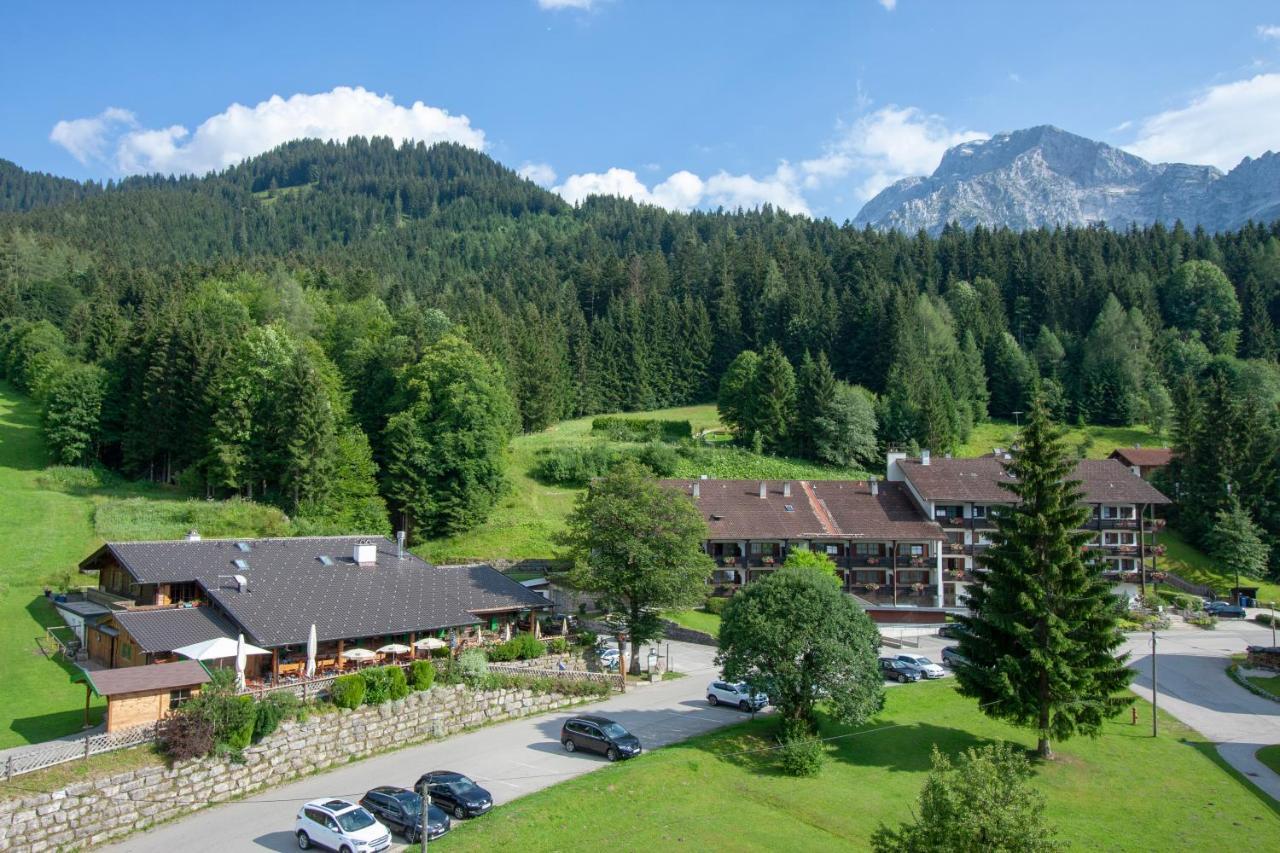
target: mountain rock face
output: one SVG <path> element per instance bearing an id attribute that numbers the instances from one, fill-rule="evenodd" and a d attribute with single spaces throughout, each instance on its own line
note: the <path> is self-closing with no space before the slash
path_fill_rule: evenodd
<path id="1" fill-rule="evenodd" d="M 947 224 L 1017 229 L 1103 223 L 1114 229 L 1180 220 L 1189 227 L 1200 225 L 1211 231 L 1236 229 L 1248 222 L 1280 219 L 1280 154 L 1268 153 L 1256 159 L 1247 159 L 1226 175 L 1214 167 L 1179 164 L 1153 164 L 1114 147 L 1047 126 L 999 134 L 986 141 L 965 143 L 948 150 L 933 175 L 899 180 L 869 201 L 857 216 L 855 225 L 912 232 L 922 229 L 936 235 Z"/>

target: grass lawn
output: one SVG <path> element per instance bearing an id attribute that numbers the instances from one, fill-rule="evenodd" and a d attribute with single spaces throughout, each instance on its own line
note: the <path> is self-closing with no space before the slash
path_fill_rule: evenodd
<path id="1" fill-rule="evenodd" d="M 1280 774 L 1280 745 L 1272 745 L 1261 748 L 1257 751 L 1256 756 L 1261 762 L 1276 773 Z"/>
<path id="2" fill-rule="evenodd" d="M 662 616 L 684 627 L 709 634 L 714 637 L 718 636 L 721 623 L 720 616 L 700 608 L 695 610 L 672 611 L 664 612 Z"/>
<path id="3" fill-rule="evenodd" d="M 1121 447 L 1133 447 L 1139 443 L 1145 447 L 1167 446 L 1168 438 L 1158 438 L 1147 426 L 1138 425 L 1126 427 L 1092 426 L 1067 428 L 1065 440 L 1070 447 L 1075 448 L 1087 441 L 1085 457 L 1096 459 L 1106 458 L 1115 449 Z M 1017 435 L 1017 428 L 1013 422 L 993 420 L 977 425 L 972 432 L 968 441 L 953 453 L 958 457 L 977 456 L 991 452 L 994 447 L 1008 448 Z"/>
<path id="4" fill-rule="evenodd" d="M 1255 686 L 1275 696 L 1280 697 L 1280 676 L 1246 676 L 1247 680 Z"/>
<path id="5" fill-rule="evenodd" d="M 1189 582 L 1210 586 L 1221 596 L 1225 596 L 1230 588 L 1236 585 L 1235 575 L 1220 567 L 1216 562 L 1189 543 L 1175 530 L 1167 528 L 1159 534 L 1158 542 L 1165 545 L 1167 549 L 1166 555 L 1159 558 L 1159 566 L 1175 573 Z M 1280 602 L 1280 584 L 1242 576 L 1239 583 L 1243 586 L 1259 586 L 1259 599 L 1263 602 L 1275 601 Z"/>
<path id="6" fill-rule="evenodd" d="M 830 743 L 830 761 L 816 779 L 797 779 L 780 775 L 771 752 L 719 756 L 769 746 L 773 720 L 748 722 L 582 776 L 500 807 L 483 820 L 461 823 L 431 848 L 452 851 L 519 849 L 568 851 L 598 849 L 605 838 L 617 849 L 862 850 L 879 823 L 896 824 L 909 817 L 929 767 L 932 745 L 950 754 L 987 740 L 1006 739 L 1031 749 L 1035 739 L 1027 732 L 984 717 L 948 683 L 938 682 L 888 690 L 887 707 L 876 720 L 857 731 L 828 724 L 823 735 L 864 733 Z M 1198 734 L 1164 715 L 1160 739 L 1151 739 L 1146 726 L 1111 721 L 1099 739 L 1080 738 L 1057 745 L 1058 760 L 1037 767 L 1036 784 L 1048 798 L 1048 816 L 1076 851 L 1205 850 L 1205 839 L 1226 829 L 1246 847 L 1280 835 L 1280 808 L 1230 770 Z"/>
<path id="7" fill-rule="evenodd" d="M 248 535 L 289 532 L 288 522 L 278 510 L 248 502 L 187 500 L 172 490 L 130 482 L 82 469 L 48 468 L 36 405 L 7 385 L 0 384 L 0 546 L 8 557 L 0 562 L 0 643 L 6 651 L 4 677 L 0 679 L 0 748 L 42 741 L 81 730 L 86 688 L 70 681 L 72 666 L 45 656 L 38 646 L 46 627 L 61 624 L 59 616 L 42 592 L 46 582 L 68 573 L 74 586 L 93 585 L 94 577 L 76 574 L 76 565 L 105 539 L 176 538 L 195 526 L 207 535 Z M 99 722 L 105 704 L 96 698 L 91 705 L 91 721 Z"/>

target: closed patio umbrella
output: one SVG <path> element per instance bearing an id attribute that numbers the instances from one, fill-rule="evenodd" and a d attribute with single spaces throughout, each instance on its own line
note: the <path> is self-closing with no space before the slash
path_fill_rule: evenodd
<path id="1" fill-rule="evenodd" d="M 568 638 L 569 632 L 569 623 L 567 615 L 562 617 L 562 635 Z"/>
<path id="2" fill-rule="evenodd" d="M 247 661 L 246 647 L 243 634 L 239 634 L 237 641 L 236 664 L 236 683 L 239 690 L 245 689 L 246 683 L 245 672 Z"/>
<path id="3" fill-rule="evenodd" d="M 315 623 L 310 626 L 309 638 L 307 644 L 307 659 L 305 671 L 306 678 L 314 677 L 316 671 L 317 645 L 317 631 Z"/>
<path id="4" fill-rule="evenodd" d="M 503 628 L 503 641 L 510 641 L 511 637 L 511 626 L 510 622 L 505 622 Z"/>

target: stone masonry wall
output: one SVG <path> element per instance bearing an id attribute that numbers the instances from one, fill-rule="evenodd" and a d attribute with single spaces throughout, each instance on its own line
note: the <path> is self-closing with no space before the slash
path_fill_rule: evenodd
<path id="1" fill-rule="evenodd" d="M 31 853 L 49 850 L 93 848 L 165 820 L 177 818 L 200 807 L 265 789 L 313 772 L 385 750 L 387 746 L 437 738 L 482 725 L 546 712 L 583 702 L 582 698 L 554 694 L 535 694 L 527 689 L 504 689 L 473 693 L 461 685 L 441 686 L 383 705 L 312 716 L 306 723 L 289 722 L 261 742 L 244 750 L 245 764 L 235 764 L 215 759 L 199 759 L 169 767 L 152 767 L 76 784 L 60 790 L 0 803 L 0 851 Z"/>

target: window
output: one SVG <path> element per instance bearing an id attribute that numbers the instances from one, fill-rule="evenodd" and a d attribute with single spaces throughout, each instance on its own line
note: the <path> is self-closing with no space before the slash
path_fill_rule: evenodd
<path id="1" fill-rule="evenodd" d="M 122 643 L 120 647 L 120 653 L 122 658 L 126 660 L 132 660 L 133 654 L 133 650 L 131 644 L 127 643 Z"/>
<path id="2" fill-rule="evenodd" d="M 910 556 L 916 557 L 926 555 L 926 546 L 918 543 L 910 543 L 905 546 L 905 553 Z"/>
<path id="3" fill-rule="evenodd" d="M 853 544 L 854 553 L 863 556 L 880 556 L 882 553 L 882 547 L 880 543 L 870 543 L 861 542 Z"/>
<path id="4" fill-rule="evenodd" d="M 784 507 L 785 512 L 794 513 L 795 509 L 794 510 L 794 505 L 790 504 L 785 504 Z"/>
<path id="5" fill-rule="evenodd" d="M 170 691 L 169 706 L 170 711 L 176 710 L 191 698 L 192 693 L 189 688 L 183 688 Z"/>
<path id="6" fill-rule="evenodd" d="M 987 518 L 987 507 L 983 505 L 978 505 L 974 504 L 972 508 L 972 518 Z"/>
<path id="7" fill-rule="evenodd" d="M 840 554 L 840 546 L 835 544 L 827 544 L 825 547 L 825 553 L 829 556 L 836 556 Z"/>
<path id="8" fill-rule="evenodd" d="M 328 815 L 313 808 L 308 808 L 304 810 L 304 814 L 307 819 L 322 826 L 326 825 L 328 820 Z"/>

